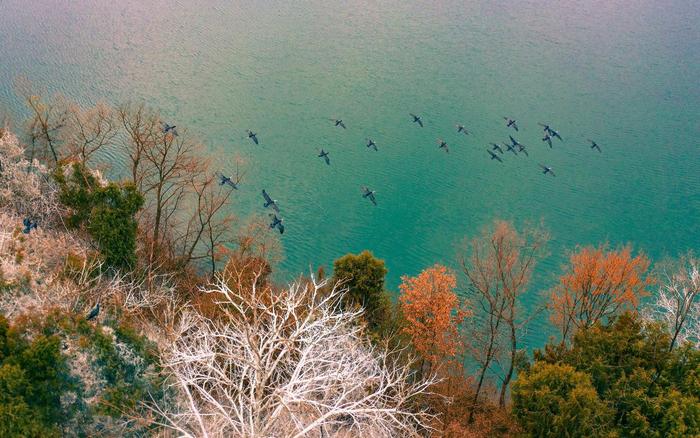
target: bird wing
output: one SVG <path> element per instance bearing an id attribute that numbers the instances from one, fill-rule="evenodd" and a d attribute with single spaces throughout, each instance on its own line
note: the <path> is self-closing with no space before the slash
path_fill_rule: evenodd
<path id="1" fill-rule="evenodd" d="M 518 127 L 515 121 L 514 121 L 512 125 L 515 130 L 518 131 L 519 131 Z"/>
<path id="2" fill-rule="evenodd" d="M 377 205 L 376 199 L 374 195 L 374 193 L 370 192 L 368 195 L 368 197 L 374 205 Z"/>
<path id="3" fill-rule="evenodd" d="M 329 155 L 324 155 L 324 158 L 327 165 L 330 165 L 330 160 L 328 156 Z"/>
<path id="4" fill-rule="evenodd" d="M 274 204 L 274 202 L 270 197 L 264 188 L 262 191 L 262 194 L 266 202 L 267 203 Z"/>

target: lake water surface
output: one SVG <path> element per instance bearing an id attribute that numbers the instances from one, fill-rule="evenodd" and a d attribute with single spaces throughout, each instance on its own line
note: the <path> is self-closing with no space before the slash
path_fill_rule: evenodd
<path id="1" fill-rule="evenodd" d="M 22 74 L 51 92 L 60 92 L 83 103 L 143 101 L 161 109 L 170 121 L 204 137 L 225 172 L 238 152 L 247 158 L 250 170 L 235 202 L 240 216 L 262 211 L 260 189 L 264 187 L 279 200 L 285 220 L 283 272 L 296 275 L 314 265 L 329 265 L 340 255 L 368 248 L 388 263 L 390 288 L 396 289 L 402 275 L 411 275 L 436 262 L 455 266 L 456 245 L 496 217 L 522 222 L 543 220 L 552 235 L 551 256 L 541 263 L 532 288 L 530 303 L 556 279 L 565 249 L 581 244 L 632 242 L 655 258 L 700 247 L 700 10 L 697 0 L 564 0 L 386 1 L 78 0 L 0 0 L 0 104 L 19 120 L 24 112 L 11 87 L 14 78 Z M 517 117 L 521 129 L 516 138 L 529 146 L 530 157 L 505 155 L 503 165 L 488 159 L 486 144 L 508 140 L 502 116 Z M 540 120 L 550 122 L 565 138 L 550 149 L 541 142 Z M 536 321 L 526 340 L 530 346 L 540 345 L 547 335 L 546 322 Z M 377 189 L 377 208 L 359 195 L 361 184 Z M 411 123 L 408 112 L 421 113 L 426 124 L 423 130 Z M 243 137 L 248 127 L 259 133 L 260 147 Z M 538 162 L 553 166 L 558 177 L 541 175 Z M 330 151 L 331 167 L 315 156 L 320 147 Z M 474 135 L 457 135 L 453 125 L 462 121 Z M 334 128 L 328 117 L 342 117 L 348 130 Z M 378 142 L 379 153 L 364 147 L 367 136 Z M 449 142 L 449 155 L 437 149 L 436 138 Z M 588 149 L 586 138 L 596 139 L 604 152 Z"/>

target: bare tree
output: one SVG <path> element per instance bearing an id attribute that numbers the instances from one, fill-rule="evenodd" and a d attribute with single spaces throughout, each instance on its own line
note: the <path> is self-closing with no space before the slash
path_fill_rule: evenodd
<path id="1" fill-rule="evenodd" d="M 700 347 L 700 263 L 691 252 L 682 256 L 676 261 L 671 261 L 664 263 L 657 269 L 658 275 L 661 279 L 661 285 L 655 300 L 651 305 L 648 312 L 652 317 L 660 319 L 667 325 L 671 335 L 670 351 L 677 345 L 688 341 Z"/>
<path id="2" fill-rule="evenodd" d="M 69 116 L 68 104 L 62 96 L 56 95 L 48 100 L 43 100 L 34 89 L 30 81 L 25 78 L 18 78 L 15 82 L 15 88 L 31 112 L 31 116 L 28 122 L 27 132 L 32 145 L 31 154 L 29 158 L 30 162 L 34 160 L 37 147 L 42 157 L 49 154 L 56 165 L 62 157 L 59 148 L 62 143 L 61 136 L 61 130 L 66 126 Z"/>
<path id="3" fill-rule="evenodd" d="M 147 246 L 145 255 L 149 264 L 162 264 L 168 261 L 172 262 L 172 268 L 179 269 L 191 263 L 208 261 L 212 274 L 216 268 L 216 254 L 221 246 L 232 239 L 231 226 L 235 217 L 229 213 L 231 186 L 218 184 L 210 160 L 204 158 L 204 147 L 188 137 L 186 130 L 181 129 L 178 134 L 163 131 L 159 114 L 141 106 L 124 105 L 117 110 L 118 118 L 126 133 L 121 145 L 129 158 L 129 167 L 132 180 L 146 199 L 146 205 L 139 217 L 140 231 Z"/>
<path id="4" fill-rule="evenodd" d="M 537 260 L 544 255 L 544 247 L 548 239 L 547 235 L 540 227 L 529 227 L 520 233 L 508 222 L 496 220 L 492 226 L 484 228 L 481 235 L 467 243 L 467 254 L 461 257 L 462 269 L 468 281 L 475 315 L 473 329 L 469 331 L 473 352 L 479 368 L 471 415 L 472 419 L 488 370 L 498 359 L 501 352 L 509 352 L 508 364 L 503 376 L 498 403 L 504 407 L 507 389 L 513 374 L 518 350 L 518 333 L 528 319 L 521 315 L 520 297 L 527 291 L 527 286 Z"/>
<path id="5" fill-rule="evenodd" d="M 111 107 L 103 103 L 98 103 L 97 105 L 86 110 L 81 109 L 78 105 L 74 104 L 69 105 L 65 138 L 66 146 L 69 155 L 76 158 L 82 165 L 87 165 L 92 156 L 105 146 L 112 145 L 118 134 L 118 125 L 114 112 Z"/>
<path id="6" fill-rule="evenodd" d="M 357 436 L 415 436 L 430 424 L 433 417 L 426 409 L 416 408 L 416 399 L 427 393 L 435 378 L 415 382 L 410 365 L 400 365 L 392 360 L 392 351 L 372 345 L 364 338 L 359 320 L 362 311 L 346 311 L 338 304 L 345 291 L 336 287 L 326 294 L 319 292 L 325 284 L 313 281 L 311 288 L 293 284 L 286 290 L 273 291 L 269 286 L 258 287 L 259 272 L 250 285 L 235 281 L 235 276 L 220 278 L 205 292 L 216 296 L 224 318 L 210 319 L 191 311 L 182 315 L 178 337 L 165 360 L 165 364 L 182 396 L 180 404 L 155 406 L 154 410 L 162 416 L 161 424 L 185 436 L 295 437 L 352 435 Z"/>

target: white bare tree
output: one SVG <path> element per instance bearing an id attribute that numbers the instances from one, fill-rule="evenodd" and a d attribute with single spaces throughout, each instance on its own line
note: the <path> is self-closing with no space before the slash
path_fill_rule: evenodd
<path id="1" fill-rule="evenodd" d="M 670 351 L 677 345 L 689 341 L 700 348 L 700 261 L 690 253 L 681 257 L 677 261 L 664 264 L 658 269 L 661 279 L 661 286 L 648 314 L 653 318 L 663 321 L 669 329 L 671 336 Z"/>
<path id="2" fill-rule="evenodd" d="M 420 396 L 426 394 L 436 379 L 416 380 L 410 366 L 392 361 L 394 352 L 370 344 L 365 338 L 359 320 L 362 311 L 345 311 L 338 305 L 345 291 L 337 286 L 328 291 L 324 283 L 313 280 L 305 285 L 293 284 L 286 290 L 275 290 L 259 285 L 257 274 L 248 286 L 239 281 L 221 278 L 203 292 L 216 295 L 222 318 L 209 319 L 191 310 L 180 317 L 179 335 L 164 360 L 180 402 L 152 407 L 162 419 L 160 424 L 185 436 L 211 437 L 232 436 L 243 437 L 416 436 L 427 430 L 433 417 L 420 403 Z"/>

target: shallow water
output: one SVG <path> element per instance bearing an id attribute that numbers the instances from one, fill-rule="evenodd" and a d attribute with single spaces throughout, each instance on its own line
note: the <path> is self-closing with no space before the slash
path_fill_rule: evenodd
<path id="1" fill-rule="evenodd" d="M 457 244 L 497 216 L 521 222 L 543 220 L 552 233 L 551 256 L 541 263 L 530 294 L 530 303 L 555 280 L 564 250 L 577 244 L 630 242 L 657 258 L 700 246 L 700 8 L 695 0 L 589 1 L 499 0 L 414 2 L 390 1 L 307 2 L 206 0 L 194 2 L 155 0 L 0 0 L 0 103 L 19 120 L 23 111 L 11 88 L 14 77 L 24 75 L 51 92 L 61 92 L 83 103 L 141 101 L 162 109 L 169 120 L 204 137 L 226 171 L 236 151 L 248 158 L 250 169 L 235 206 L 241 216 L 261 211 L 260 188 L 267 188 L 279 201 L 286 221 L 284 273 L 295 274 L 317 265 L 328 265 L 341 254 L 369 249 L 388 262 L 390 288 L 396 288 L 402 275 L 411 275 L 436 262 L 454 265 Z M 501 116 L 517 117 L 521 129 L 516 138 L 529 146 L 530 158 L 505 155 L 503 165 L 488 159 L 486 144 L 508 139 Z M 549 121 L 565 138 L 551 150 L 542 143 L 538 121 Z M 546 322 L 536 320 L 527 337 L 528 345 L 539 346 L 547 336 Z M 360 196 L 361 184 L 377 189 L 377 208 Z M 247 128 L 258 131 L 262 145 L 256 146 L 243 137 Z M 538 161 L 555 167 L 556 179 L 539 173 Z M 423 130 L 411 123 L 408 112 L 420 113 L 426 122 Z M 586 138 L 597 139 L 604 151 L 600 154 L 587 148 Z M 327 167 L 316 154 L 321 147 L 329 151 L 332 165 Z M 334 128 L 328 117 L 342 117 L 349 129 Z M 474 135 L 457 135 L 453 126 L 463 122 Z M 438 136 L 450 143 L 449 155 L 437 149 Z M 368 136 L 378 142 L 379 153 L 363 147 Z"/>

